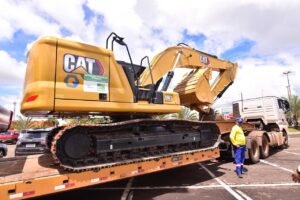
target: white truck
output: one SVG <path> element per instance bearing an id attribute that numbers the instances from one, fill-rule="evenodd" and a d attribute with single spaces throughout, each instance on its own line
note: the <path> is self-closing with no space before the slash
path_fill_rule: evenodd
<path id="1" fill-rule="evenodd" d="M 233 117 L 243 117 L 244 121 L 256 125 L 256 131 L 247 132 L 245 133 L 247 141 L 247 157 L 251 163 L 258 163 L 260 158 L 267 158 L 269 155 L 270 147 L 275 147 L 286 148 L 288 145 L 288 124 L 285 113 L 289 110 L 289 104 L 287 100 L 273 96 L 267 96 L 265 97 L 254 98 L 248 99 L 239 100 L 233 102 Z M 220 146 L 221 151 L 231 151 L 231 144 L 229 139 L 229 135 L 223 135 L 222 138 L 223 142 Z"/>
<path id="2" fill-rule="evenodd" d="M 233 116 L 241 116 L 245 121 L 250 123 L 254 123 L 259 129 L 269 131 L 281 131 L 287 133 L 288 131 L 288 124 L 285 113 L 289 110 L 289 104 L 287 100 L 273 96 L 262 97 L 256 98 L 246 99 L 233 102 Z"/>

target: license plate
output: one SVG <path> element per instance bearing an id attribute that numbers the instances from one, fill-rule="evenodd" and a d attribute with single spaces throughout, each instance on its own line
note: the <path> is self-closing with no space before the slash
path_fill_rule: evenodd
<path id="1" fill-rule="evenodd" d="M 34 144 L 26 144 L 26 148 L 27 147 L 31 148 L 37 146 Z"/>

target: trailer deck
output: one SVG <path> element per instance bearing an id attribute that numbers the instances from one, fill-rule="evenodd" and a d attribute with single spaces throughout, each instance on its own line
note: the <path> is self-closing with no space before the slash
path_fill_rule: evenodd
<path id="1" fill-rule="evenodd" d="M 134 160 L 106 165 L 104 165 L 100 170 L 92 171 L 87 171 L 75 173 L 70 173 L 52 164 L 53 162 L 50 154 L 27 156 L 29 157 L 20 157 L 4 159 L 0 159 L 0 195 L 1 199 L 21 199 L 35 197 L 69 190 L 103 183 L 122 179 L 140 175 L 164 170 L 191 164 L 208 160 L 214 159 L 219 157 L 219 150 L 216 145 L 212 148 L 197 150 L 193 150 L 180 153 L 173 153 L 159 157 L 152 157 L 145 159 L 141 162 L 135 162 Z"/>

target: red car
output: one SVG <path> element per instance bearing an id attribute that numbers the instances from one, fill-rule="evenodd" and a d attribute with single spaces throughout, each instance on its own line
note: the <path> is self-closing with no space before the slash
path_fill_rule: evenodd
<path id="1" fill-rule="evenodd" d="M 9 142 L 15 144 L 17 141 L 19 136 L 19 132 L 14 130 L 8 130 L 8 131 L 0 133 L 0 142 Z"/>

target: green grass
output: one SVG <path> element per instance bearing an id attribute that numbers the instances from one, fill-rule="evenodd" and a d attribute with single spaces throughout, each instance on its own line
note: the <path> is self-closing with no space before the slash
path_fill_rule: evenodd
<path id="1" fill-rule="evenodd" d="M 289 129 L 289 132 L 300 132 L 300 129 L 298 127 L 297 129 L 293 127 L 289 127 L 288 131 Z"/>

